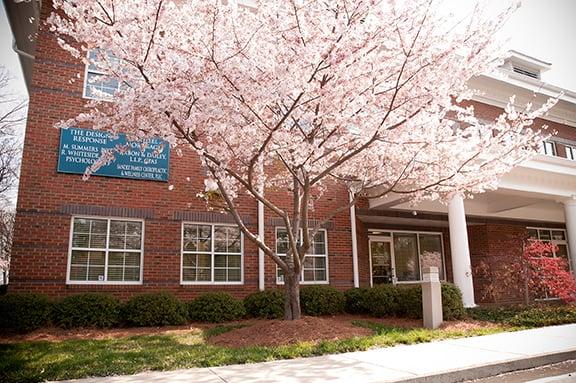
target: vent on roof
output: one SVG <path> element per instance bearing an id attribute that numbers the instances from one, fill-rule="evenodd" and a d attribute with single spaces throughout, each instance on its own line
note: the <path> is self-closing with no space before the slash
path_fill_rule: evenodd
<path id="1" fill-rule="evenodd" d="M 520 74 L 533 78 L 538 79 L 540 79 L 540 73 L 537 71 L 533 71 L 522 68 L 521 68 L 514 66 L 513 67 L 513 71 Z"/>

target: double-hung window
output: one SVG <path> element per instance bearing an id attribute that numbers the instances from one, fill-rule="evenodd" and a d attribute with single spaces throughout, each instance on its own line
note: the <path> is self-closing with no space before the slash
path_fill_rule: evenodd
<path id="1" fill-rule="evenodd" d="M 143 222 L 138 220 L 99 218 L 74 217 L 72 221 L 71 240 L 69 263 L 68 282 L 72 284 L 81 283 L 101 283 L 120 284 L 127 283 L 138 284 L 142 282 Z"/>
<path id="2" fill-rule="evenodd" d="M 566 236 L 566 231 L 562 229 L 556 229 L 542 228 L 528 227 L 528 235 L 529 239 L 543 241 L 541 242 L 551 243 L 557 247 L 551 256 L 564 258 L 570 266 L 569 258 L 567 237 Z"/>
<path id="3" fill-rule="evenodd" d="M 182 267 L 181 280 L 183 284 L 200 284 L 204 283 L 225 284 L 239 284 L 243 282 L 243 237 L 238 227 L 230 225 L 190 223 L 184 223 L 182 229 Z"/>
<path id="4" fill-rule="evenodd" d="M 529 239 L 554 244 L 557 248 L 548 256 L 564 258 L 568 265 L 568 269 L 570 269 L 570 264 L 567 239 L 565 230 L 561 229 L 538 228 L 534 227 L 527 228 Z M 536 292 L 536 299 L 555 299 L 555 297 L 550 295 L 547 291 Z"/>
<path id="5" fill-rule="evenodd" d="M 555 156 L 557 155 L 556 146 L 554 142 L 550 141 L 543 141 L 542 143 L 541 152 L 544 154 L 551 156 Z"/>
<path id="6" fill-rule="evenodd" d="M 310 248 L 305 256 L 302 267 L 301 282 L 306 283 L 328 283 L 328 258 L 327 233 L 325 229 L 320 229 L 311 240 L 311 244 Z M 289 243 L 288 234 L 285 228 L 276 228 L 276 253 L 280 258 L 285 259 L 287 253 L 289 248 Z M 284 283 L 284 272 L 277 266 L 277 283 Z M 301 242 L 301 234 L 297 240 Z"/>
<path id="7" fill-rule="evenodd" d="M 567 146 L 569 145 L 565 146 L 566 155 L 566 159 L 567 158 L 571 160 L 576 160 L 576 147 L 574 146 Z"/>
<path id="8" fill-rule="evenodd" d="M 88 52 L 88 56 L 89 64 L 86 65 L 86 69 L 84 81 L 83 96 L 84 98 L 101 100 L 112 100 L 116 91 L 120 89 L 120 83 L 117 79 L 110 76 L 95 64 L 102 59 L 101 55 L 101 51 L 97 49 L 93 49 Z M 106 61 L 112 65 L 118 64 L 118 60 L 109 54 L 106 54 Z"/>

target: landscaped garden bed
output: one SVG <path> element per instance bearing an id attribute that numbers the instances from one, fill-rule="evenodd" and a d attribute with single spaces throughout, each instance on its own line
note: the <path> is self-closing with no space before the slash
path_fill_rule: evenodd
<path id="1" fill-rule="evenodd" d="M 41 303 L 37 313 L 31 307 L 19 306 L 18 315 L 28 314 L 32 319 L 24 320 L 27 333 L 21 328 L 5 329 L 16 320 L 13 313 L 0 320 L 4 328 L 0 340 L 0 382 L 30 382 L 138 373 L 142 371 L 214 366 L 265 361 L 364 350 L 371 348 L 426 342 L 442 339 L 488 334 L 531 326 L 576 322 L 576 308 L 567 306 L 523 309 L 477 309 L 466 312 L 446 294 L 445 309 L 449 319 L 439 330 L 422 329 L 417 304 L 418 290 L 395 289 L 353 290 L 343 294 L 328 288 L 313 288 L 303 293 L 303 307 L 318 316 L 305 316 L 299 321 L 284 321 L 277 318 L 281 315 L 281 295 L 277 292 L 256 293 L 243 302 L 221 293 L 205 296 L 195 301 L 184 303 L 167 294 L 156 294 L 137 297 L 124 304 L 96 294 L 47 303 L 42 297 L 2 298 L 0 304 L 1 314 L 6 314 L 6 303 Z M 370 311 L 366 299 L 378 302 L 379 308 Z M 447 286 L 449 294 L 459 294 L 452 286 Z M 77 327 L 77 323 L 92 323 L 90 327 Z M 399 308 L 399 298 L 403 298 L 404 308 Z M 356 314 L 344 313 L 344 309 Z"/>

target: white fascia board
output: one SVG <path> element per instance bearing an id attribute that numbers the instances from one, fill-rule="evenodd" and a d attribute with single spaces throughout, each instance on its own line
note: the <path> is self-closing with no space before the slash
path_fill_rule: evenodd
<path id="1" fill-rule="evenodd" d="M 497 107 L 504 108 L 512 95 L 516 95 L 516 107 L 522 107 L 528 102 L 532 102 L 536 107 L 545 102 L 549 97 L 558 97 L 559 101 L 542 119 L 555 122 L 566 125 L 576 127 L 576 93 L 571 91 L 547 84 L 539 80 L 530 78 L 514 73 L 499 73 L 486 74 L 470 79 L 468 83 L 469 87 L 482 93 L 472 97 L 472 100 Z"/>
<path id="2" fill-rule="evenodd" d="M 565 175 L 576 177 L 576 161 L 560 157 L 541 154 L 538 154 L 536 157 L 521 164 L 520 167 L 548 172 Z"/>

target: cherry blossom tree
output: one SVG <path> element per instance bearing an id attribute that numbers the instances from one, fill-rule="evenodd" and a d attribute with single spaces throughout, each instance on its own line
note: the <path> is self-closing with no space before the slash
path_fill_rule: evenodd
<path id="1" fill-rule="evenodd" d="M 25 124 L 27 104 L 26 100 L 10 90 L 11 75 L 5 67 L 0 65 L 0 272 L 2 276 L 0 283 L 7 283 L 10 260 L 15 209 L 13 208 L 14 189 L 17 182 L 20 155 L 21 151 L 21 142 L 18 138 L 18 129 Z"/>
<path id="2" fill-rule="evenodd" d="M 159 136 L 175 147 L 189 147 L 197 153 L 206 172 L 206 188 L 199 196 L 232 215 L 245 237 L 256 244 L 284 272 L 286 297 L 285 319 L 300 319 L 299 282 L 304 258 L 319 227 L 363 198 L 373 198 L 395 193 L 409 197 L 414 201 L 425 199 L 447 200 L 455 192 L 466 196 L 495 188 L 499 177 L 533 154 L 543 135 L 527 127 L 553 105 L 553 100 L 533 111 L 530 106 L 517 111 L 512 101 L 501 116 L 489 123 L 475 118 L 473 108 L 462 103 L 474 94 L 465 86 L 468 79 L 492 69 L 502 61 L 501 47 L 493 37 L 516 6 L 511 6 L 495 17 L 486 16 L 481 5 L 471 9 L 467 18 L 457 19 L 439 13 L 436 0 L 379 1 L 373 0 L 254 0 L 243 6 L 232 0 L 174 1 L 54 0 L 55 10 L 48 21 L 63 48 L 87 63 L 86 50 L 99 49 L 94 65 L 123 84 L 112 102 L 90 102 L 88 111 L 58 125 L 63 128 L 77 124 L 128 135 L 134 141 Z M 286 257 L 279 257 L 271 244 L 247 227 L 238 211 L 238 196 L 247 195 L 281 219 L 288 233 L 289 249 Z M 310 217 L 329 185 L 345 185 L 352 195 L 349 202 L 313 221 Z M 86 171 L 86 176 L 115 157 L 111 150 Z M 274 189 L 286 192 L 290 202 L 280 203 L 268 198 Z"/>

